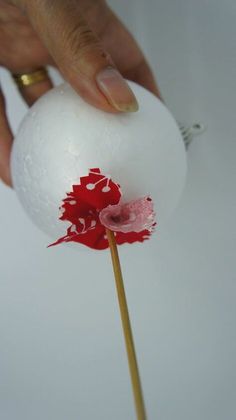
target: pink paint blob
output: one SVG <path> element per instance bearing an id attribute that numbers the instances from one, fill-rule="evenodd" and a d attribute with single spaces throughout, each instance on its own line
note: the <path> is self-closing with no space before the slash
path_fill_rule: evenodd
<path id="1" fill-rule="evenodd" d="M 130 232 L 140 232 L 144 230 L 152 230 L 155 223 L 155 215 L 153 207 L 153 203 L 150 197 L 144 197 L 124 204 L 110 205 L 103 209 L 101 211 L 99 216 L 101 224 L 112 231 L 127 233 Z"/>

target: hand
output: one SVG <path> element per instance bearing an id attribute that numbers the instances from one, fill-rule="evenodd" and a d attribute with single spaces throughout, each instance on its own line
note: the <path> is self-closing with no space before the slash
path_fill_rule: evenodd
<path id="1" fill-rule="evenodd" d="M 62 75 L 83 98 L 94 106 L 109 112 L 130 112 L 138 110 L 138 106 L 135 96 L 123 78 L 131 79 L 144 86 L 155 94 L 159 95 L 158 89 L 148 65 L 142 52 L 132 36 L 107 5 L 104 0 L 18 0 L 12 1 L 0 0 L 0 65 L 6 68 L 13 73 L 24 73 L 30 72 L 40 67 L 50 65 L 57 66 Z M 9 165 L 10 152 L 13 139 L 12 133 L 6 116 L 4 98 L 0 90 L 0 177 L 6 184 L 11 185 L 11 179 Z M 52 83 L 49 79 L 21 89 L 21 93 L 28 105 L 32 105 L 39 97 L 52 87 Z"/>

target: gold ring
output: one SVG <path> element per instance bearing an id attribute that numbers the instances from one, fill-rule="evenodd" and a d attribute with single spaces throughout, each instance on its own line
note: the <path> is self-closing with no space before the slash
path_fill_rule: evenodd
<path id="1" fill-rule="evenodd" d="M 46 69 L 46 68 L 43 67 L 29 73 L 17 74 L 12 74 L 12 76 L 14 80 L 19 88 L 22 88 L 26 86 L 30 86 L 39 82 L 49 79 L 48 73 Z"/>

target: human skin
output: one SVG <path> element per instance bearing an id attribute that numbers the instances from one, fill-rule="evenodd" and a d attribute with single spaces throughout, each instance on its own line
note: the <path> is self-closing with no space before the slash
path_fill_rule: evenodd
<path id="1" fill-rule="evenodd" d="M 12 72 L 19 74 L 31 72 L 40 67 L 50 65 L 57 67 L 63 76 L 79 94 L 88 102 L 94 106 L 108 112 L 135 112 L 138 108 L 137 100 L 124 79 L 132 80 L 144 86 L 155 94 L 160 96 L 159 91 L 149 66 L 143 53 L 130 33 L 109 7 L 104 0 L 16 0 L 12 1 L 0 0 L 0 65 Z M 0 89 L 0 177 L 7 185 L 11 186 L 11 178 L 9 164 L 13 136 L 7 118 L 4 97 Z M 22 89 L 19 91 L 30 107 L 42 94 L 52 88 L 52 83 L 50 79 Z"/>

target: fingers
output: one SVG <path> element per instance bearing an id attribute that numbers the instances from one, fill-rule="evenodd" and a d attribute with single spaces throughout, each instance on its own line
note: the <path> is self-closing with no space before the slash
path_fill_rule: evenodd
<path id="1" fill-rule="evenodd" d="M 12 186 L 11 176 L 10 169 L 10 159 L 11 149 L 13 137 L 8 121 L 7 117 L 6 112 L 5 102 L 3 94 L 0 89 L 0 178 L 7 186 Z M 33 104 L 37 99 L 53 87 L 51 80 L 49 78 L 34 84 L 30 86 L 25 86 L 20 89 L 20 93 L 26 102 L 29 106 Z"/>
<path id="2" fill-rule="evenodd" d="M 93 105 L 104 110 L 113 112 L 118 111 L 135 111 L 139 108 L 136 99 L 129 86 L 115 67 L 110 56 L 104 51 L 98 39 L 90 29 L 80 12 L 78 2 L 72 0 L 68 1 L 60 0 L 33 0 L 24 1 L 25 10 L 32 24 L 49 51 L 54 60 L 65 78 L 84 99 Z"/>
<path id="3" fill-rule="evenodd" d="M 141 85 L 153 93 L 157 96 L 162 100 L 163 100 L 158 86 L 156 82 L 150 67 L 145 59 L 143 58 L 139 63 L 130 69 L 125 72 L 124 71 L 124 75 L 127 79 L 132 80 Z"/>
<path id="4" fill-rule="evenodd" d="M 52 80 L 48 77 L 44 80 L 28 86 L 22 86 L 18 89 L 21 95 L 27 104 L 30 106 L 45 93 L 53 87 Z M 29 71 L 25 72 L 29 74 Z"/>
<path id="5" fill-rule="evenodd" d="M 8 122 L 5 109 L 5 103 L 3 95 L 0 90 L 0 179 L 9 186 L 13 185 L 11 184 L 10 166 L 10 156 L 12 141 L 13 137 Z"/>
<path id="6" fill-rule="evenodd" d="M 107 22 L 106 29 L 101 32 L 101 39 L 105 47 L 109 52 L 113 58 L 123 76 L 128 79 L 133 81 L 141 85 L 149 90 L 160 98 L 161 98 L 161 94 L 149 65 L 142 51 L 132 35 L 124 25 L 110 9 L 109 21 Z"/>

